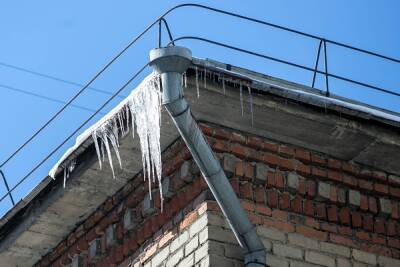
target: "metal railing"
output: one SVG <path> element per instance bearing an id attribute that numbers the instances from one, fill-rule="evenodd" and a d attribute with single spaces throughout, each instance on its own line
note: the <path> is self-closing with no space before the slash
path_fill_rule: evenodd
<path id="1" fill-rule="evenodd" d="M 77 128 L 59 145 L 54 149 L 45 157 L 30 171 L 10 189 L 5 176 L 1 168 L 14 157 L 31 141 L 61 113 L 86 89 L 135 43 L 140 39 L 154 26 L 158 24 L 158 46 L 161 47 L 162 43 L 162 22 L 167 30 L 169 41 L 168 45 L 174 45 L 176 42 L 186 40 L 195 40 L 208 43 L 240 52 L 255 56 L 312 72 L 313 75 L 311 87 L 315 87 L 316 74 L 324 75 L 325 79 L 326 92 L 326 96 L 330 95 L 329 84 L 329 78 L 333 78 L 355 84 L 398 97 L 400 93 L 373 85 L 334 74 L 328 72 L 328 59 L 327 44 L 341 47 L 400 64 L 400 60 L 395 58 L 369 51 L 314 35 L 261 20 L 215 8 L 199 4 L 193 4 L 189 3 L 175 6 L 168 10 L 148 26 L 138 35 L 108 63 L 87 83 L 83 86 L 77 94 L 73 97 L 37 131 L 13 153 L 4 161 L 0 165 L 0 172 L 7 190 L 7 192 L 0 199 L 0 204 L 8 195 L 13 206 L 15 203 L 11 193 L 19 186 L 34 172 L 81 129 L 97 114 L 144 70 L 147 64 L 143 67 L 114 94 L 104 103 L 86 120 Z M 219 42 L 205 38 L 194 36 L 182 36 L 174 39 L 169 26 L 167 22 L 166 17 L 175 10 L 186 7 L 194 7 L 237 18 L 284 31 L 315 40 L 319 42 L 316 59 L 314 67 L 310 67 L 299 64 L 252 51 Z M 318 67 L 322 45 L 324 52 L 324 71 L 319 70 Z"/>

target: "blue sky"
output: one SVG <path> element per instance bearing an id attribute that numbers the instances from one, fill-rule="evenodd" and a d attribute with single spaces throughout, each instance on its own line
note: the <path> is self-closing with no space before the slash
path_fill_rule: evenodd
<path id="1" fill-rule="evenodd" d="M 66 1 L 3 1 L 0 5 L 0 119 L 1 123 L 0 140 L 0 163 L 4 160 L 54 114 L 63 105 L 9 89 L 10 87 L 66 102 L 79 90 L 78 86 L 62 83 L 4 66 L 8 64 L 79 83 L 84 84 L 133 38 L 167 9 L 184 1 L 101 1 L 97 0 L 83 1 L 72 0 Z M 399 15 L 400 2 L 395 0 L 389 1 L 344 0 L 332 1 L 201 1 L 204 4 L 264 20 L 400 59 Z M 185 35 L 196 35 L 313 67 L 319 42 L 254 24 L 193 8 L 184 8 L 174 12 L 167 17 L 174 37 Z M 2 168 L 12 187 L 44 157 L 90 115 L 91 111 L 70 107 L 63 113 L 30 144 Z M 354 53 L 350 53 L 344 49 L 328 46 L 328 59 L 330 72 L 400 92 L 400 65 Z M 189 47 L 197 57 L 209 58 L 251 69 L 277 77 L 309 85 L 313 74 L 279 64 L 194 41 L 178 43 Z M 155 27 L 91 86 L 111 93 L 118 89 L 140 66 L 147 62 L 149 50 L 157 45 L 157 32 Z M 400 98 L 377 93 L 365 88 L 332 80 L 329 85 L 332 92 L 377 106 L 400 112 Z M 75 140 L 71 140 L 12 193 L 17 201 L 47 175 L 48 170 Z M 107 99 L 108 95 L 88 90 L 74 104 L 90 109 L 96 109 Z M 12 206 L 8 198 L 0 203 L 0 215 Z M 140 77 L 121 94 L 125 95 L 140 81 Z M 318 76 L 317 86 L 324 90 L 324 79 Z M 119 100 L 114 100 L 104 111 L 111 109 Z M 0 195 L 4 194 L 5 186 L 0 182 Z"/>

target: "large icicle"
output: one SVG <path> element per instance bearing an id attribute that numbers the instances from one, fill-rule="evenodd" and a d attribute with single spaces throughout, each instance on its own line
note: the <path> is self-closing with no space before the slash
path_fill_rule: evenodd
<path id="1" fill-rule="evenodd" d="M 50 171 L 48 175 L 54 179 L 60 165 L 63 164 L 64 170 L 64 184 L 75 164 L 75 161 L 71 161 L 65 165 L 65 161 L 78 147 L 90 137 L 93 139 L 99 163 L 100 170 L 103 166 L 102 162 L 107 158 L 109 162 L 113 177 L 115 177 L 112 155 L 113 151 L 122 169 L 122 162 L 119 152 L 119 137 L 126 135 L 129 131 L 129 125 L 132 126 L 132 134 L 134 138 L 135 127 L 139 138 L 142 155 L 144 177 L 149 181 L 149 190 L 151 190 L 151 182 L 157 180 L 160 186 L 161 200 L 162 198 L 161 178 L 162 170 L 160 139 L 161 105 L 162 101 L 161 97 L 159 76 L 152 74 L 145 78 L 139 86 L 125 99 L 116 107 L 100 120 L 77 137 L 76 141 L 73 147 L 69 148 L 66 152 Z"/>

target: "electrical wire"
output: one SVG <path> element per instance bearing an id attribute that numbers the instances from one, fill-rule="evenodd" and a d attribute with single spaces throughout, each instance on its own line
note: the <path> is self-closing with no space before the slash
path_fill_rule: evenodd
<path id="1" fill-rule="evenodd" d="M 32 169 L 16 184 L 0 199 L 0 203 L 2 201 L 14 190 L 45 162 L 59 149 L 70 139 L 80 130 L 94 117 L 108 104 L 123 90 L 138 76 L 145 70 L 148 65 L 148 63 L 147 63 L 137 72 L 121 87 L 109 98 L 91 115 L 81 124 L 66 138 L 55 148 L 45 157 Z"/>
<path id="2" fill-rule="evenodd" d="M 0 87 L 3 88 L 20 93 L 31 96 L 49 101 L 60 104 L 66 104 L 67 102 L 54 98 L 45 96 L 40 94 L 36 93 L 26 90 L 18 88 L 3 84 L 0 84 Z M 95 110 L 87 107 L 75 104 L 70 104 L 70 106 L 75 108 L 91 112 L 95 112 Z M 100 114 L 105 114 L 101 112 Z"/>

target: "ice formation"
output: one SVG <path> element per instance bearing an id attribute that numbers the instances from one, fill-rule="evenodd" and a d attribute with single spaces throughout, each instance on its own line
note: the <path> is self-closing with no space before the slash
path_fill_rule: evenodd
<path id="1" fill-rule="evenodd" d="M 198 71 L 198 67 L 196 65 L 195 69 L 196 83 L 197 96 L 199 99 L 200 94 L 199 93 L 199 84 L 198 75 L 199 75 Z"/>
<path id="2" fill-rule="evenodd" d="M 239 88 L 240 94 L 240 98 L 241 114 L 243 118 L 244 115 L 243 100 L 242 83 L 240 83 Z"/>
<path id="3" fill-rule="evenodd" d="M 115 178 L 112 154 L 113 150 L 121 169 L 122 164 L 119 152 L 119 136 L 125 136 L 131 129 L 134 138 L 135 129 L 139 138 L 142 155 L 143 170 L 144 178 L 148 180 L 150 192 L 151 194 L 151 183 L 157 180 L 160 186 L 160 195 L 162 200 L 161 174 L 162 170 L 160 139 L 161 107 L 162 100 L 161 96 L 159 75 L 151 74 L 144 79 L 139 86 L 130 93 L 130 95 L 121 102 L 104 117 L 77 137 L 76 141 L 73 147 L 69 148 L 65 153 L 49 172 L 49 176 L 54 178 L 60 165 L 63 164 L 64 168 L 64 186 L 70 172 L 74 169 L 75 161 L 64 162 L 83 142 L 85 142 L 90 136 L 93 140 L 98 158 L 100 170 L 107 156 L 114 179 Z"/>

